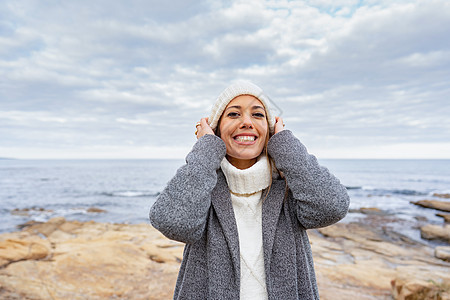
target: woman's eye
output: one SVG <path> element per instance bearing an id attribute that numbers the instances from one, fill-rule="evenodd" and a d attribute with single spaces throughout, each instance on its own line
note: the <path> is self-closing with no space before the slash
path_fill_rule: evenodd
<path id="1" fill-rule="evenodd" d="M 229 117 L 236 117 L 240 115 L 236 112 L 231 112 L 226 115 Z"/>
<path id="2" fill-rule="evenodd" d="M 264 118 L 265 117 L 264 114 L 260 113 L 254 113 L 253 115 L 256 117 L 260 118 Z"/>

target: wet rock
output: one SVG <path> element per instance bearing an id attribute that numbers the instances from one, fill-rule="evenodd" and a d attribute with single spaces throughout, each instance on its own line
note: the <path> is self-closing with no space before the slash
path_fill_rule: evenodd
<path id="1" fill-rule="evenodd" d="M 446 193 L 442 194 L 436 193 L 433 194 L 434 197 L 445 198 L 450 199 L 450 194 Z"/>
<path id="2" fill-rule="evenodd" d="M 104 213 L 107 211 L 99 208 L 93 207 L 90 208 L 88 208 L 87 211 L 89 213 Z"/>
<path id="3" fill-rule="evenodd" d="M 37 223 L 26 228 L 26 231 L 35 233 L 39 233 L 47 237 L 56 230 L 63 224 L 67 221 L 62 217 L 55 217 L 44 223 Z"/>
<path id="4" fill-rule="evenodd" d="M 441 259 L 445 261 L 450 262 L 450 247 L 448 246 L 437 246 L 434 253 L 435 257 Z"/>
<path id="5" fill-rule="evenodd" d="M 385 211 L 375 207 L 362 207 L 358 209 L 352 209 L 348 212 L 356 213 L 355 212 L 364 214 L 369 215 L 387 215 L 389 214 Z"/>
<path id="6" fill-rule="evenodd" d="M 428 208 L 430 208 L 447 212 L 450 212 L 450 202 L 434 200 L 422 200 L 415 202 L 411 201 L 410 203 L 423 207 Z"/>
<path id="7" fill-rule="evenodd" d="M 439 213 L 435 215 L 443 218 L 444 218 L 444 222 L 446 223 L 450 223 L 450 214 L 447 214 Z"/>
<path id="8" fill-rule="evenodd" d="M 43 208 L 35 207 L 31 207 L 33 208 L 23 208 L 21 209 L 17 208 L 12 210 L 11 213 L 12 215 L 25 216 L 30 216 L 32 213 L 37 212 L 53 212 L 52 210 L 48 210 Z"/>
<path id="9" fill-rule="evenodd" d="M 33 221 L 35 220 L 31 220 L 27 222 L 22 224 L 17 225 L 17 228 L 21 230 L 34 225 L 42 224 L 44 222 Z"/>
<path id="10" fill-rule="evenodd" d="M 421 237 L 425 239 L 432 240 L 442 240 L 447 242 L 450 243 L 450 226 L 449 224 L 445 224 L 444 226 L 428 224 L 420 228 L 421 232 Z"/>

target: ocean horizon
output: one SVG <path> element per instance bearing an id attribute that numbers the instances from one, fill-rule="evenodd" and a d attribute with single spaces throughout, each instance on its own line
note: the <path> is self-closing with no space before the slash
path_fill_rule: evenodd
<path id="1" fill-rule="evenodd" d="M 18 226 L 29 221 L 46 221 L 53 217 L 60 216 L 70 220 L 122 223 L 148 223 L 148 212 L 153 202 L 179 167 L 184 164 L 184 159 L 0 159 L 0 215 L 3 221 L 0 225 L 0 232 L 9 232 L 18 230 Z M 350 212 L 342 222 L 364 222 L 367 216 L 357 211 L 363 207 L 372 207 L 380 209 L 392 218 L 392 224 L 385 225 L 416 240 L 421 240 L 417 226 L 424 222 L 440 224 L 443 220 L 436 216 L 437 211 L 416 206 L 410 202 L 427 199 L 449 201 L 449 199 L 436 198 L 435 194 L 450 194 L 450 159 L 350 159 L 319 159 L 320 164 L 328 168 L 347 188 L 351 199 Z"/>

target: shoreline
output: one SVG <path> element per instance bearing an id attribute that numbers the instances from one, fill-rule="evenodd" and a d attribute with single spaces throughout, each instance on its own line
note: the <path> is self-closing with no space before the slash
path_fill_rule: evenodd
<path id="1" fill-rule="evenodd" d="M 148 224 L 123 224 L 69 221 L 60 216 L 43 223 L 31 222 L 18 231 L 0 234 L 0 298 L 17 299 L 72 299 L 89 298 L 93 299 L 124 298 L 171 299 L 184 245 L 166 238 Z M 383 222 L 384 215 L 372 215 L 378 221 L 372 224 L 359 222 L 340 223 L 321 229 L 308 230 L 314 258 L 316 273 L 321 299 L 401 299 L 406 295 L 425 292 L 431 295 L 446 295 L 450 298 L 450 262 L 435 257 L 435 248 L 410 239 L 403 235 L 374 224 Z"/>

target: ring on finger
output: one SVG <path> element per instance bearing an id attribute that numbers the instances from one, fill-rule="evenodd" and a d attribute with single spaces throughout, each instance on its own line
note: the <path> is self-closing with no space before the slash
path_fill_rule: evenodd
<path id="1" fill-rule="evenodd" d="M 196 127 L 197 127 L 202 124 L 199 122 L 197 122 L 195 126 Z"/>
<path id="2" fill-rule="evenodd" d="M 198 131 L 197 129 L 194 133 L 194 135 L 197 135 Z"/>

